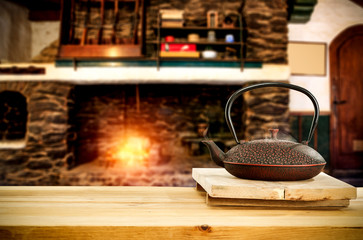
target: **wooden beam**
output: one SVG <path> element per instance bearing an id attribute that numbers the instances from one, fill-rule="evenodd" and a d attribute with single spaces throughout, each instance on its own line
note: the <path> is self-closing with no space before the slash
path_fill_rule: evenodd
<path id="1" fill-rule="evenodd" d="M 363 8 L 363 0 L 350 0 L 353 2 Z"/>

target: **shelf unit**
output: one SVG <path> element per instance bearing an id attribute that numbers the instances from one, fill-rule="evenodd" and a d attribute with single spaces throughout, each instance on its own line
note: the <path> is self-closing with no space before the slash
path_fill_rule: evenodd
<path id="1" fill-rule="evenodd" d="M 162 26 L 160 13 L 158 16 L 158 23 L 153 27 L 156 37 L 153 39 L 146 41 L 146 8 L 144 0 L 70 0 L 62 2 L 62 14 L 60 44 L 57 59 L 57 66 L 72 66 L 76 69 L 79 66 L 107 66 L 111 64 L 130 66 L 156 66 L 158 70 L 162 67 L 230 67 L 244 69 L 244 67 L 260 67 L 262 62 L 249 59 L 246 63 L 243 28 L 241 15 L 236 19 L 235 27 L 226 28 L 222 27 L 191 26 L 177 27 L 168 27 Z M 220 53 L 219 57 L 226 52 L 226 46 L 235 50 L 229 51 L 233 56 L 226 59 L 222 58 L 208 59 L 204 58 L 176 57 L 160 57 L 161 45 L 166 42 L 163 38 L 168 35 L 172 35 L 176 37 L 174 43 L 189 44 L 196 44 L 198 53 L 210 47 Z M 134 8 L 132 13 L 136 22 L 128 39 L 124 39 L 120 31 L 122 31 L 116 28 L 122 24 L 117 17 L 122 8 L 125 4 Z M 99 13 L 100 19 L 96 24 L 89 20 L 90 9 L 89 6 L 96 8 Z M 199 42 L 194 42 L 188 41 L 187 36 L 191 33 L 197 33 L 200 37 Z M 207 40 L 208 31 L 214 31 L 216 35 L 216 42 L 211 42 Z M 225 42 L 225 34 L 232 34 L 234 37 L 234 42 Z M 153 51 L 151 55 L 146 56 L 146 45 L 153 45 Z M 106 11 L 113 11 L 114 19 L 106 19 Z M 90 40 L 87 36 L 88 31 L 97 32 L 96 36 Z M 106 35 L 103 35 L 103 30 L 108 30 L 108 33 L 112 32 L 111 37 L 105 39 Z M 84 20 L 79 20 L 80 5 L 83 12 Z M 116 37 L 116 30 L 119 30 L 118 34 Z M 141 34 L 136 34 L 139 29 Z"/>
<path id="2" fill-rule="evenodd" d="M 144 0 L 72 0 L 68 1 L 62 1 L 61 18 L 61 30 L 60 45 L 58 54 L 58 58 L 64 59 L 105 58 L 119 58 L 142 57 L 145 37 L 145 15 Z M 120 10 L 124 4 L 129 4 L 133 9 L 133 16 L 132 28 L 127 39 L 116 35 L 122 32 L 122 22 L 119 22 L 120 14 Z M 113 11 L 113 16 L 110 22 L 106 22 L 106 10 Z M 97 9 L 100 19 L 91 16 L 91 9 Z M 88 38 L 91 31 L 96 33 L 92 39 Z M 138 33 L 139 28 L 141 28 L 141 37 Z M 103 38 L 106 32 L 108 33 L 107 38 Z M 81 38 L 79 32 L 82 31 Z"/>
<path id="3" fill-rule="evenodd" d="M 240 14 L 238 20 L 238 27 L 222 28 L 224 27 L 208 27 L 196 26 L 174 27 L 161 27 L 161 17 L 159 14 L 158 19 L 158 24 L 155 28 L 157 32 L 157 36 L 156 40 L 147 41 L 146 44 L 152 44 L 156 45 L 156 54 L 157 68 L 159 69 L 162 61 L 180 61 L 203 62 L 209 63 L 207 62 L 233 63 L 239 63 L 241 71 L 243 71 L 244 63 L 244 47 L 243 34 L 242 19 Z M 162 43 L 166 43 L 173 44 L 171 43 L 188 44 L 196 44 L 197 50 L 201 52 L 207 47 L 209 47 L 217 51 L 218 55 L 224 54 L 226 46 L 232 48 L 236 51 L 236 59 L 229 59 L 217 58 L 213 59 L 201 58 L 169 57 L 160 57 L 161 47 Z M 195 32 L 200 37 L 198 41 L 187 41 L 187 35 Z M 215 31 L 216 41 L 208 41 L 208 31 Z M 226 42 L 224 37 L 228 34 L 232 34 L 234 37 L 234 42 Z M 166 42 L 164 37 L 168 35 L 171 35 L 176 39 L 172 42 Z"/>

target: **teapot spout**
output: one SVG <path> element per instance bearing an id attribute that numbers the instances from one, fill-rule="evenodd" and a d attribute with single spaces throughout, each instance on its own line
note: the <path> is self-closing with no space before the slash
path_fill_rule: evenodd
<path id="1" fill-rule="evenodd" d="M 219 166 L 224 167 L 224 163 L 223 160 L 225 159 L 226 155 L 212 140 L 205 139 L 207 140 L 202 140 L 202 141 L 208 148 L 210 152 L 211 159 Z"/>

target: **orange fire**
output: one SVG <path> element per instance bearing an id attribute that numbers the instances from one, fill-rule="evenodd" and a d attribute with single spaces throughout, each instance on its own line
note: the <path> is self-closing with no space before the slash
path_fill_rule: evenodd
<path id="1" fill-rule="evenodd" d="M 119 147 L 118 147 L 113 155 L 113 158 L 117 160 L 123 164 L 127 166 L 131 166 L 142 165 L 144 164 L 149 155 L 150 142 L 148 138 L 136 136 L 127 136 Z"/>

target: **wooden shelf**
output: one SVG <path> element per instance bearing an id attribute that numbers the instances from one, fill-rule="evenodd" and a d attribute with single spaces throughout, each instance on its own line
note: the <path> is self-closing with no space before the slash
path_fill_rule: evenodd
<path id="1" fill-rule="evenodd" d="M 60 46 L 59 51 L 59 55 L 63 58 L 84 58 L 91 57 L 89 58 L 95 57 L 102 58 L 131 57 L 138 57 L 142 56 L 141 51 L 141 46 L 132 44 L 125 44 L 121 45 L 85 45 L 81 46 L 77 45 L 64 45 Z"/>
<path id="2" fill-rule="evenodd" d="M 146 41 L 147 44 L 160 44 L 164 43 L 173 44 L 189 44 L 206 45 L 223 45 L 240 46 L 245 44 L 241 42 L 236 42 L 230 43 L 222 41 L 209 42 L 207 41 L 189 42 L 191 41 L 180 41 L 170 42 L 162 41 L 158 42 L 157 40 Z"/>
<path id="3" fill-rule="evenodd" d="M 160 60 L 166 60 L 183 61 L 190 61 L 207 62 L 233 62 L 237 63 L 241 61 L 238 59 L 232 60 L 234 59 L 226 59 L 216 58 L 212 59 L 202 58 L 191 58 L 173 57 L 160 57 Z"/>
<path id="4" fill-rule="evenodd" d="M 57 59 L 55 63 L 56 67 L 72 67 L 76 69 L 79 67 L 147 67 L 158 67 L 157 64 L 158 60 L 161 67 L 209 67 L 218 68 L 223 67 L 236 68 L 240 67 L 240 60 L 211 59 L 206 59 L 200 58 L 196 59 L 182 58 L 166 58 L 168 59 L 153 57 L 128 57 L 124 58 L 120 57 L 116 57 L 112 58 L 108 57 L 85 57 L 79 58 L 70 57 L 66 58 Z M 257 60 L 249 59 L 245 59 L 244 64 L 244 68 L 261 68 L 263 63 Z"/>
<path id="5" fill-rule="evenodd" d="M 79 0 L 77 1 L 88 2 L 86 1 L 95 2 L 103 2 L 101 1 L 110 2 L 115 2 L 115 0 Z M 134 2 L 137 0 L 118 0 L 118 2 Z"/>
<path id="6" fill-rule="evenodd" d="M 227 28 L 217 27 L 212 27 L 194 26 L 187 26 L 183 27 L 160 27 L 161 30 L 184 30 L 189 31 L 193 30 L 204 31 L 202 30 L 207 31 L 213 30 L 218 31 L 240 31 L 240 28 L 238 27 Z M 153 27 L 156 28 L 157 28 L 157 26 Z"/>
<path id="7" fill-rule="evenodd" d="M 188 26 L 180 27 L 167 27 L 161 26 L 162 20 L 159 14 L 158 25 L 153 28 L 157 31 L 157 40 L 148 41 L 145 43 L 150 44 L 157 45 L 157 68 L 159 69 L 161 62 L 166 62 L 171 60 L 183 62 L 188 61 L 193 61 L 197 63 L 207 64 L 212 62 L 219 63 L 231 63 L 235 64 L 239 62 L 241 71 L 243 70 L 244 62 L 243 35 L 242 22 L 241 15 L 239 18 L 238 27 L 225 28 L 221 27 Z M 168 35 L 172 35 L 175 37 L 175 41 L 170 43 L 189 44 L 197 44 L 197 51 L 202 51 L 202 48 L 208 46 L 214 47 L 217 52 L 222 54 L 226 50 L 222 48 L 229 46 L 236 50 L 236 54 L 237 59 L 226 60 L 219 58 L 214 59 L 194 58 L 188 59 L 190 58 L 174 57 L 170 57 L 166 58 L 160 57 L 161 48 L 161 44 L 168 43 L 163 38 Z M 179 39 L 187 39 L 187 34 L 196 33 L 201 35 L 198 42 L 184 40 Z M 211 42 L 207 41 L 208 31 L 215 31 L 216 42 Z M 224 42 L 225 34 L 229 33 L 233 32 L 235 42 Z"/>

